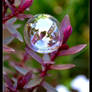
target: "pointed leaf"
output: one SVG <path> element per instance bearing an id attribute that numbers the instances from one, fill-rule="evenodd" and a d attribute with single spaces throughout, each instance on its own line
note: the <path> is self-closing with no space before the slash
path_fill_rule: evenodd
<path id="1" fill-rule="evenodd" d="M 21 35 L 16 29 L 13 25 L 8 24 L 4 25 L 6 26 L 8 30 L 12 35 L 13 36 L 15 37 L 22 42 L 23 42 L 23 39 Z"/>
<path id="2" fill-rule="evenodd" d="M 47 82 L 43 82 L 42 85 L 47 91 L 48 92 L 57 92 L 55 88 L 54 88 L 49 84 Z"/>
<path id="3" fill-rule="evenodd" d="M 40 77 L 36 78 L 35 78 L 29 81 L 28 84 L 27 83 L 24 87 L 25 89 L 29 89 L 36 86 L 40 84 L 42 80 L 42 78 L 38 78 Z"/>
<path id="4" fill-rule="evenodd" d="M 60 64 L 62 65 L 58 64 L 60 65 L 52 65 L 51 64 L 50 69 L 55 70 L 62 70 L 69 69 L 75 67 L 75 65 L 73 64 Z"/>
<path id="5" fill-rule="evenodd" d="M 3 47 L 3 51 L 5 52 L 9 52 L 7 53 L 11 52 L 15 52 L 15 50 L 14 49 L 9 47 L 5 45 Z"/>
<path id="6" fill-rule="evenodd" d="M 67 14 L 62 21 L 60 27 L 60 32 L 64 34 L 63 43 L 65 43 L 68 39 L 72 32 L 72 28 L 70 22 L 69 16 Z"/>
<path id="7" fill-rule="evenodd" d="M 32 5 L 33 0 L 24 0 L 26 1 L 22 0 L 19 6 L 19 9 L 22 9 L 24 12 L 24 10 Z"/>
<path id="8" fill-rule="evenodd" d="M 27 83 L 29 81 L 32 76 L 32 71 L 29 71 L 24 77 L 24 78 L 26 81 Z"/>
<path id="9" fill-rule="evenodd" d="M 12 43 L 12 40 L 16 37 L 13 37 L 9 31 L 7 29 L 6 25 L 3 25 L 3 44 L 9 44 L 11 41 Z M 12 21 L 13 21 L 13 20 L 12 19 Z M 11 25 L 11 24 L 10 23 L 10 25 Z"/>
<path id="10" fill-rule="evenodd" d="M 9 64 L 14 68 L 20 73 L 23 75 L 27 74 L 28 70 L 21 66 L 19 66 L 19 65 L 12 62 Z"/>
<path id="11" fill-rule="evenodd" d="M 67 14 L 62 21 L 61 23 L 60 30 L 60 31 L 64 32 L 65 29 L 70 25 L 71 27 L 69 16 Z"/>
<path id="12" fill-rule="evenodd" d="M 86 44 L 82 44 L 80 45 L 74 46 L 66 50 L 61 50 L 59 54 L 57 55 L 60 56 L 65 56 L 75 54 L 79 52 L 85 48 L 86 46 Z"/>
<path id="13" fill-rule="evenodd" d="M 72 33 L 72 27 L 70 25 L 65 29 L 64 33 L 63 44 L 67 42 L 68 39 Z"/>
<path id="14" fill-rule="evenodd" d="M 43 62 L 42 58 L 29 48 L 27 46 L 25 49 L 27 53 L 31 56 L 37 61 L 41 64 L 43 63 Z"/>
<path id="15" fill-rule="evenodd" d="M 11 24 L 9 25 L 14 24 L 14 21 L 15 23 L 17 19 L 16 18 L 12 18 L 8 20 L 5 24 Z"/>

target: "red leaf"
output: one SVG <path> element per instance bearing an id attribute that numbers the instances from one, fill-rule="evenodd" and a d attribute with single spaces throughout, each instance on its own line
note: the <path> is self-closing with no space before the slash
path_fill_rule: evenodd
<path id="1" fill-rule="evenodd" d="M 52 65 L 51 64 L 50 69 L 55 70 L 62 70 L 69 69 L 75 67 L 75 65 L 73 64 L 63 64 L 59 65 Z"/>
<path id="2" fill-rule="evenodd" d="M 63 32 L 64 35 L 63 42 L 64 43 L 67 41 L 72 32 L 72 28 L 70 22 L 69 16 L 67 14 L 62 21 L 61 23 L 60 30 L 61 34 Z"/>
<path id="3" fill-rule="evenodd" d="M 3 47 L 3 51 L 5 52 L 9 52 L 7 53 L 11 52 L 15 52 L 15 50 L 14 49 L 9 47 L 5 45 Z"/>
<path id="4" fill-rule="evenodd" d="M 82 49 L 86 47 L 86 44 L 82 44 L 80 45 L 74 46 L 66 50 L 61 50 L 59 54 L 57 55 L 60 56 L 65 56 L 75 54 L 81 51 L 82 50 L 84 50 Z"/>
<path id="5" fill-rule="evenodd" d="M 64 31 L 64 33 L 63 44 L 67 42 L 68 39 L 72 33 L 72 27 L 69 25 Z"/>
<path id="6" fill-rule="evenodd" d="M 18 88 L 23 88 L 25 84 L 26 85 L 28 83 L 32 76 L 32 72 L 29 72 L 24 76 L 19 77 L 17 85 Z"/>
<path id="7" fill-rule="evenodd" d="M 70 47 L 66 44 L 61 44 L 63 45 L 59 48 L 62 50 L 65 50 L 69 48 Z"/>
<path id="8" fill-rule="evenodd" d="M 21 2 L 18 9 L 21 9 L 23 11 L 27 8 L 31 6 L 33 1 L 34 0 L 21 0 Z"/>
<path id="9" fill-rule="evenodd" d="M 27 46 L 25 49 L 27 53 L 31 56 L 37 61 L 41 64 L 43 63 L 43 62 L 42 58 L 29 48 Z"/>
<path id="10" fill-rule="evenodd" d="M 61 23 L 60 31 L 64 32 L 65 29 L 70 25 L 71 27 L 69 16 L 67 14 L 63 19 Z"/>

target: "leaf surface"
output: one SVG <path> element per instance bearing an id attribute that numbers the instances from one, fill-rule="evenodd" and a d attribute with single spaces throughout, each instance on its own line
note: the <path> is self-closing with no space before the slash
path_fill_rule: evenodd
<path id="1" fill-rule="evenodd" d="M 73 64 L 60 64 L 62 65 L 58 64 L 60 65 L 52 65 L 51 64 L 50 69 L 55 70 L 61 70 L 70 69 L 76 66 Z"/>
<path id="2" fill-rule="evenodd" d="M 86 44 L 82 44 L 80 45 L 74 46 L 66 50 L 61 50 L 59 54 L 57 55 L 60 56 L 65 56 L 75 54 L 79 52 L 85 48 L 86 46 Z"/>

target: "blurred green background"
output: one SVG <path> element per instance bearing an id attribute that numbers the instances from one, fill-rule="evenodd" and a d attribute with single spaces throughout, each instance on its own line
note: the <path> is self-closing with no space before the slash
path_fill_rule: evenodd
<path id="1" fill-rule="evenodd" d="M 48 72 L 53 75 L 51 77 L 47 77 L 46 80 L 54 86 L 59 85 L 57 84 L 62 84 L 69 88 L 70 88 L 70 83 L 72 79 L 78 75 L 85 75 L 88 79 L 89 77 L 89 0 L 34 0 L 34 1 L 31 7 L 30 6 L 30 10 L 25 12 L 27 14 L 31 14 L 33 15 L 43 13 L 49 14 L 53 16 L 59 20 L 60 23 L 66 14 L 68 14 L 70 17 L 70 19 L 73 30 L 72 34 L 67 42 L 70 47 L 73 46 L 84 43 L 88 44 L 86 45 L 88 46 L 79 53 L 74 55 L 59 57 L 55 60 L 56 64 L 75 64 L 76 66 L 75 68 L 68 70 L 57 71 L 53 70 Z M 25 43 L 22 43 L 15 39 L 10 45 L 9 43 L 9 45 L 17 50 L 22 51 L 24 51 L 25 45 Z M 17 20 L 16 24 L 20 24 L 23 26 L 19 28 L 19 32 L 24 36 L 23 32 L 24 30 L 24 26 L 27 20 L 27 18 L 24 22 Z M 27 65 L 34 67 L 36 67 L 36 68 L 40 66 L 36 61 L 32 59 L 27 62 Z M 20 61 L 19 56 L 12 54 L 12 58 L 18 60 L 16 61 Z M 5 65 L 8 65 L 6 62 L 5 63 Z"/>

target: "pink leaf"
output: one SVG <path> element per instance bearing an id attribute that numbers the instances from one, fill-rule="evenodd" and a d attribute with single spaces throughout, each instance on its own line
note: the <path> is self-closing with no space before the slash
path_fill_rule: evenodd
<path id="1" fill-rule="evenodd" d="M 40 84 L 42 80 L 42 78 L 38 77 L 34 78 L 31 78 L 33 79 L 29 81 L 24 87 L 25 89 L 29 89 L 34 87 Z"/>
<path id="2" fill-rule="evenodd" d="M 37 61 L 41 64 L 43 63 L 43 62 L 42 58 L 29 48 L 27 46 L 25 49 L 27 53 L 31 56 Z"/>
<path id="3" fill-rule="evenodd" d="M 25 68 L 21 66 L 20 65 L 13 62 L 10 62 L 10 65 L 17 70 L 20 74 L 24 75 L 27 74 L 28 70 Z"/>
<path id="4" fill-rule="evenodd" d="M 55 88 L 54 88 L 49 84 L 47 82 L 43 82 L 42 85 L 47 91 L 48 92 L 57 92 Z"/>
<path id="5" fill-rule="evenodd" d="M 32 72 L 31 71 L 27 73 L 24 77 L 24 78 L 26 81 L 27 83 L 29 81 L 32 76 Z"/>
<path id="6" fill-rule="evenodd" d="M 16 18 L 12 18 L 6 22 L 6 24 L 10 24 L 10 25 L 14 24 L 15 21 L 16 23 Z"/>
<path id="7" fill-rule="evenodd" d="M 13 85 L 11 78 L 10 80 L 9 77 L 6 75 L 4 75 L 4 79 L 7 84 L 9 89 L 14 92 L 16 91 L 16 89 Z"/>
<path id="8" fill-rule="evenodd" d="M 64 32 L 65 29 L 70 25 L 71 27 L 69 16 L 67 14 L 62 21 L 61 24 L 60 31 Z"/>
<path id="9" fill-rule="evenodd" d="M 59 54 L 57 55 L 60 56 L 65 56 L 75 54 L 81 51 L 82 50 L 84 50 L 82 49 L 86 47 L 86 44 L 82 44 L 80 45 L 74 46 L 66 50 L 61 50 Z"/>
<path id="10" fill-rule="evenodd" d="M 22 42 L 23 42 L 23 39 L 21 35 L 17 30 L 18 27 L 20 27 L 20 25 L 13 25 L 16 20 L 16 18 L 14 18 L 9 20 L 3 25 L 3 29 L 4 31 L 8 30 L 8 31 L 11 35 L 11 36 L 15 37 Z"/>
<path id="11" fill-rule="evenodd" d="M 62 70 L 69 69 L 75 67 L 75 65 L 73 64 L 63 64 L 59 65 L 52 65 L 51 64 L 50 69 L 55 70 Z"/>
<path id="12" fill-rule="evenodd" d="M 3 51 L 6 52 L 15 52 L 15 50 L 14 49 L 9 47 L 5 45 L 3 47 Z"/>
<path id="13" fill-rule="evenodd" d="M 7 30 L 7 26 L 5 25 L 3 25 L 3 44 L 8 44 L 12 42 L 12 41 L 15 37 L 11 35 L 11 33 Z M 15 18 L 12 19 L 6 22 L 6 24 L 12 25 L 16 20 Z"/>
<path id="14" fill-rule="evenodd" d="M 64 42 L 62 43 L 65 43 L 68 39 L 72 32 L 72 28 L 70 22 L 69 16 L 67 14 L 62 21 L 61 24 L 60 28 L 60 32 L 63 32 L 64 36 L 63 40 Z"/>
<path id="15" fill-rule="evenodd" d="M 5 25 L 10 33 L 12 34 L 12 36 L 16 37 L 16 38 L 22 42 L 23 42 L 23 39 L 20 33 L 19 33 L 14 25 L 6 24 Z"/>
<path id="16" fill-rule="evenodd" d="M 16 17 L 21 20 L 24 20 L 26 18 L 31 18 L 33 16 L 30 14 L 18 14 Z"/>
<path id="17" fill-rule="evenodd" d="M 70 25 L 65 29 L 64 33 L 63 44 L 67 42 L 68 39 L 72 33 L 72 27 Z"/>
<path id="18" fill-rule="evenodd" d="M 19 7 L 20 9 L 22 7 L 25 2 L 25 0 L 21 0 Z"/>

